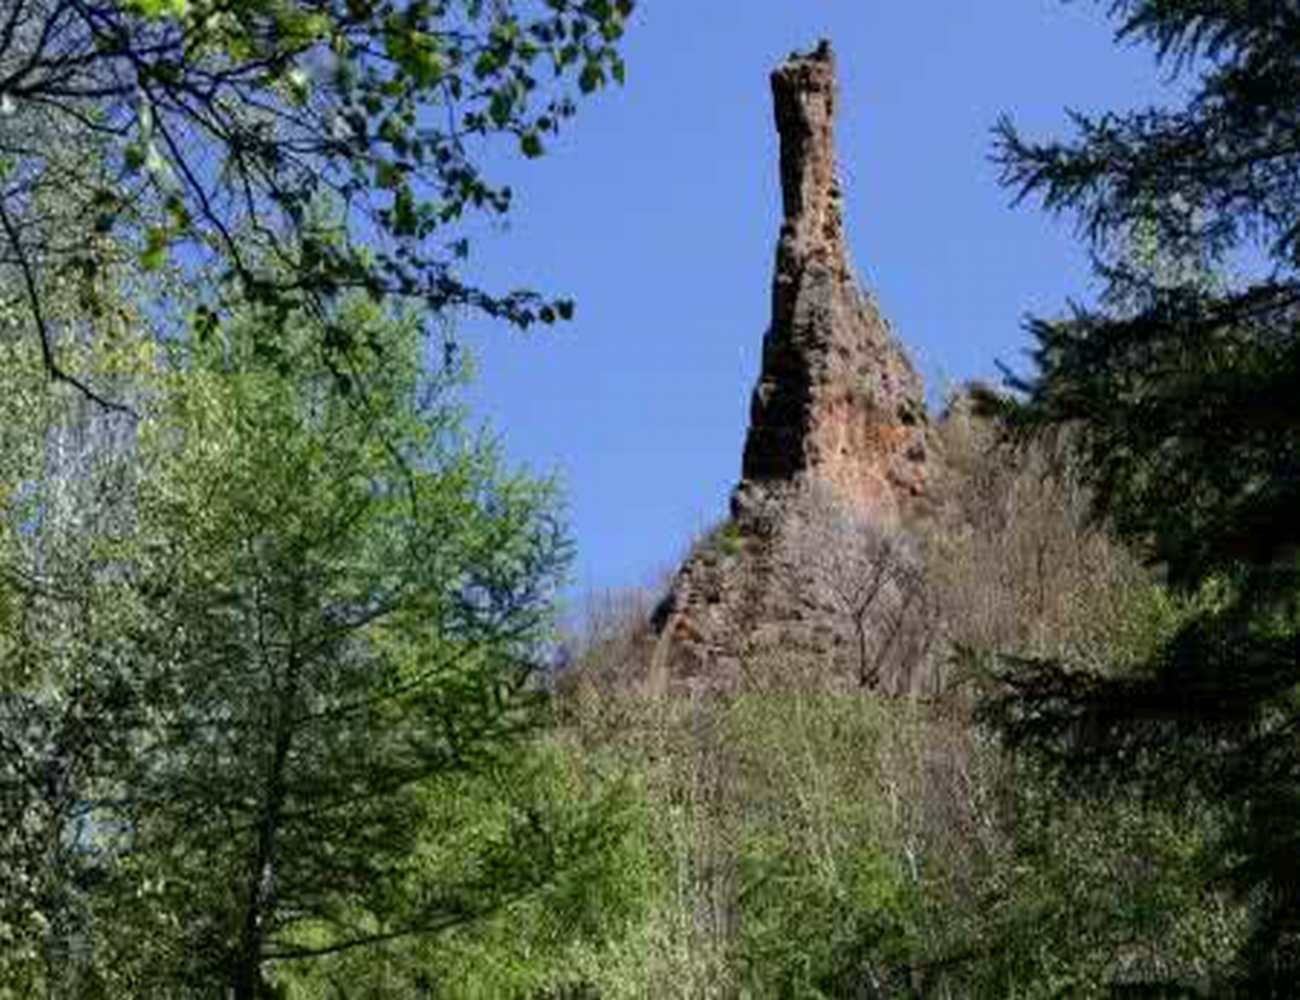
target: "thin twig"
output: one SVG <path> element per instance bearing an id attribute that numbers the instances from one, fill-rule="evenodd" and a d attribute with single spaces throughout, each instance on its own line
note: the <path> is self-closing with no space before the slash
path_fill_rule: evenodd
<path id="1" fill-rule="evenodd" d="M 14 251 L 24 282 L 41 346 L 43 364 L 52 381 L 68 384 L 88 399 L 109 411 L 121 413 L 138 420 L 138 415 L 129 406 L 107 399 L 76 376 L 65 370 L 59 365 L 54 354 L 50 329 L 46 321 L 33 271 L 18 233 L 5 206 L 5 200 L 0 197 L 0 223 Z"/>

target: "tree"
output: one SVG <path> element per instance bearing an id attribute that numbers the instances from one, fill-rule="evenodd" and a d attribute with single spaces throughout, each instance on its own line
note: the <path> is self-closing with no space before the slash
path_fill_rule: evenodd
<path id="1" fill-rule="evenodd" d="M 101 710 L 81 728 L 95 754 L 67 796 L 83 827 L 53 828 L 54 839 L 88 870 L 77 924 L 60 939 L 82 957 L 59 972 L 94 980 L 106 995 L 209 990 L 218 982 L 242 999 L 261 995 L 269 962 L 302 961 L 438 931 L 472 919 L 549 881 L 557 857 L 550 825 L 524 815 L 450 878 L 425 855 L 450 777 L 490 772 L 517 753 L 536 719 L 529 664 L 549 625 L 550 598 L 568 550 L 546 484 L 503 474 L 492 448 L 466 435 L 445 380 L 421 374 L 419 323 L 353 300 L 337 319 L 373 343 L 365 402 L 336 392 L 312 321 L 292 316 L 281 334 L 286 354 L 270 362 L 242 330 L 182 346 L 165 362 L 138 336 L 139 419 L 122 485 L 130 517 L 81 539 L 78 586 L 53 589 L 57 576 L 17 546 L 6 566 L 12 604 L 80 623 L 74 661 L 87 695 L 49 669 L 37 680 L 6 673 L 4 697 L 39 699 L 57 722 L 70 702 Z M 29 659 L 55 663 L 66 642 L 28 630 Z M 45 740 L 29 758 L 35 770 L 63 759 Z M 11 505 L 9 525 L 22 536 L 23 510 Z M 237 322 L 259 323 L 262 311 L 252 307 Z M 64 871 L 45 867 L 46 880 L 59 885 Z"/>
<path id="2" fill-rule="evenodd" d="M 124 750 L 124 729 L 116 724 L 123 704 L 115 645 L 105 636 L 125 632 L 119 579 L 103 573 L 95 551 L 129 521 L 130 425 L 123 413 L 103 409 L 78 393 L 49 391 L 37 343 L 12 332 L 20 323 L 0 315 L 8 328 L 0 338 L 3 397 L 0 437 L 0 831 L 0 983 L 18 996 L 37 995 L 41 984 L 59 984 L 67 993 L 82 990 L 72 952 L 87 932 L 88 895 L 105 870 L 105 856 L 92 833 L 94 788 Z M 96 345 L 64 344 L 59 359 L 71 372 L 129 396 L 124 383 L 141 374 L 134 340 L 126 334 L 135 312 L 125 304 L 100 326 Z M 50 315 L 60 315 L 69 304 L 57 295 L 44 303 Z"/>
<path id="3" fill-rule="evenodd" d="M 91 284 L 103 263 L 96 246 L 106 236 L 128 245 L 146 270 L 205 260 L 221 262 L 227 288 L 195 315 L 201 331 L 212 331 L 222 307 L 242 298 L 271 307 L 257 334 L 267 352 L 276 352 L 279 325 L 294 309 L 313 312 L 329 350 L 351 347 L 353 330 L 330 320 L 332 303 L 349 290 L 415 299 L 436 312 L 467 305 L 523 326 L 568 317 L 573 305 L 521 291 L 496 294 L 464 284 L 454 271 L 469 246 L 455 226 L 469 211 L 507 212 L 512 191 L 492 184 L 478 167 L 488 138 L 507 135 L 525 158 L 540 156 L 547 136 L 575 111 L 570 82 L 586 94 L 626 72 L 616 47 L 634 0 L 11 0 L 0 17 L 0 267 L 15 272 L 50 373 L 67 378 L 52 349 L 54 331 L 41 306 L 46 284 L 56 276 L 75 276 Z M 322 223 L 321 205 L 344 220 L 345 239 Z"/>
<path id="4" fill-rule="evenodd" d="M 1242 959 L 1253 990 L 1292 982 L 1300 959 L 1300 722 L 1295 697 L 1300 685 L 1300 405 L 1300 148 L 1300 9 L 1288 2 L 1114 0 L 1119 38 L 1146 41 L 1173 76 L 1193 80 L 1185 106 L 1073 119 L 1078 133 L 1070 142 L 1028 143 L 1006 119 L 999 124 L 997 153 L 1005 183 L 1054 211 L 1076 214 L 1109 290 L 1099 307 L 1078 307 L 1066 321 L 1033 320 L 1035 374 L 1011 380 L 1025 401 L 1011 412 L 1012 426 L 1033 434 L 1065 428 L 1083 456 L 1100 514 L 1166 571 L 1170 585 L 1199 599 L 1199 609 L 1141 670 L 1109 676 L 1072 670 L 1066 664 L 1003 659 L 1000 675 L 1010 686 L 989 708 L 1014 742 L 1035 746 L 1079 774 L 1127 782 L 1176 798 L 1195 786 L 1231 804 L 1237 821 L 1219 848 L 1222 868 L 1255 904 L 1254 942 Z M 1144 266 L 1130 251 L 1134 235 L 1157 245 L 1165 266 Z M 1247 275 L 1227 282 L 1204 277 L 1236 270 Z"/>
<path id="5" fill-rule="evenodd" d="M 933 617 L 933 599 L 926 586 L 920 560 L 902 531 L 863 516 L 849 508 L 830 488 L 815 484 L 800 501 L 797 515 L 785 533 L 783 557 L 779 565 L 790 589 L 812 607 L 830 611 L 834 621 L 851 635 L 853 668 L 858 687 L 878 689 L 887 681 L 894 688 L 905 691 L 914 686 L 917 670 L 924 671 L 936 633 L 929 620 Z"/>

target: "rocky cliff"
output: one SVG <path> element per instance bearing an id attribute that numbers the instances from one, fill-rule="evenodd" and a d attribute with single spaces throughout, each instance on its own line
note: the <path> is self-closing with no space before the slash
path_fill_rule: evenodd
<path id="1" fill-rule="evenodd" d="M 844 674 L 863 684 L 901 692 L 924 686 L 916 671 L 920 593 L 904 530 L 930 503 L 935 460 L 921 381 L 872 300 L 859 286 L 847 252 L 834 140 L 837 95 L 834 56 L 825 41 L 813 53 L 792 55 L 770 76 L 781 152 L 783 216 L 776 255 L 771 324 L 764 337 L 761 375 L 753 394 L 740 482 L 732 497 L 731 518 L 695 547 L 654 616 L 658 639 L 651 673 L 659 685 L 686 682 L 731 685 L 758 657 L 808 651 L 824 661 L 857 660 Z M 862 604 L 859 582 L 870 579 L 880 558 L 892 563 L 871 594 L 873 606 L 864 613 L 847 611 Z"/>

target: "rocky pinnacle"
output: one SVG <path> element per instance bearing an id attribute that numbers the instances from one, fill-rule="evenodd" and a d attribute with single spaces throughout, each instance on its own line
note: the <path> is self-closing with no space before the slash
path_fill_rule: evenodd
<path id="1" fill-rule="evenodd" d="M 902 505 L 925 494 L 926 483 L 925 413 L 922 384 L 872 302 L 862 293 L 848 255 L 844 231 L 841 189 L 835 163 L 834 127 L 837 97 L 834 56 L 825 40 L 812 54 L 792 56 L 772 73 L 771 82 L 781 149 L 780 166 L 784 213 L 776 255 L 771 324 L 764 338 L 762 371 L 752 399 L 749 429 L 744 451 L 740 499 L 765 486 L 816 480 L 835 489 L 846 503 L 880 518 L 895 519 Z"/>
<path id="2" fill-rule="evenodd" d="M 652 618 L 656 639 L 648 676 L 651 691 L 682 684 L 732 688 L 769 656 L 812 658 L 834 676 L 855 642 L 842 620 L 815 600 L 817 565 L 818 512 L 830 510 L 867 530 L 893 531 L 930 502 L 930 435 L 921 382 L 870 298 L 861 291 L 847 253 L 840 186 L 835 165 L 834 124 L 837 97 L 834 58 L 825 41 L 812 54 L 791 56 L 771 76 L 779 136 L 783 215 L 776 255 L 771 324 L 764 337 L 762 368 L 753 396 L 740 482 L 732 497 L 731 518 L 694 546 Z M 876 686 L 895 693 L 918 690 L 924 676 L 908 643 L 895 643 Z M 898 634 L 898 626 L 872 621 L 872 640 Z M 901 590 L 881 599 L 881 615 L 889 603 L 906 608 Z"/>

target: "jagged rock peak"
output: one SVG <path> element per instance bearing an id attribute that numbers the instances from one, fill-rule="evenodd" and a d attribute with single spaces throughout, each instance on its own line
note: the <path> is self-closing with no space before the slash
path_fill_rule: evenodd
<path id="1" fill-rule="evenodd" d="M 765 487 L 812 479 L 833 488 L 847 504 L 884 519 L 895 519 L 902 508 L 926 493 L 926 413 L 921 382 L 874 305 L 860 290 L 849 258 L 843 225 L 842 192 L 836 169 L 834 131 L 837 97 L 835 61 L 829 42 L 823 41 L 813 53 L 791 55 L 771 76 L 776 125 L 780 138 L 780 167 L 784 213 L 776 255 L 771 324 L 764 340 L 762 372 L 753 397 L 737 502 L 741 505 Z"/>
<path id="2" fill-rule="evenodd" d="M 780 151 L 783 215 L 776 252 L 771 324 L 764 335 L 762 369 L 753 396 L 740 482 L 732 497 L 732 518 L 694 546 L 651 619 L 656 637 L 648 675 L 650 690 L 671 690 L 674 686 L 736 688 L 765 663 L 781 671 L 796 661 L 822 664 L 829 678 L 850 677 L 865 685 L 863 638 L 879 644 L 879 664 L 869 683 L 878 689 L 901 694 L 930 688 L 934 677 L 928 657 L 929 603 L 899 581 L 920 579 L 911 565 L 899 562 L 872 611 L 868 637 L 821 597 L 834 588 L 827 556 L 869 553 L 871 538 L 890 539 L 891 553 L 907 552 L 906 526 L 932 503 L 932 439 L 920 380 L 873 303 L 860 291 L 847 250 L 833 136 L 837 99 L 834 56 L 825 41 L 813 53 L 790 57 L 771 76 Z"/>

